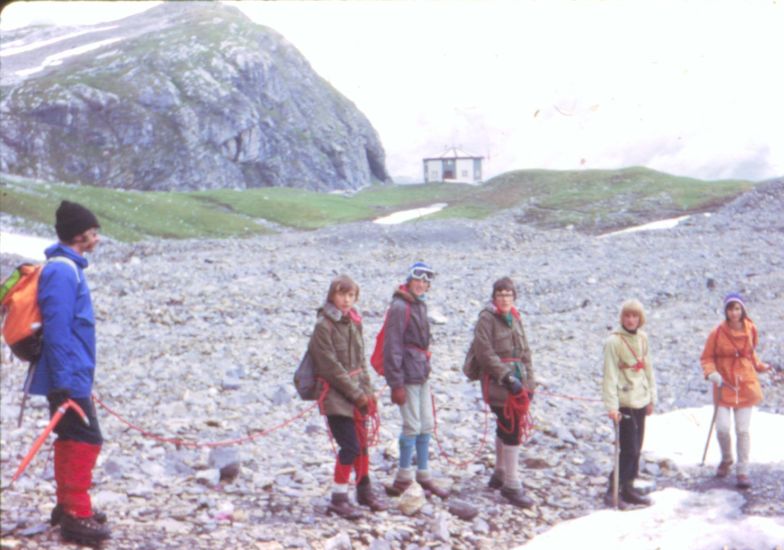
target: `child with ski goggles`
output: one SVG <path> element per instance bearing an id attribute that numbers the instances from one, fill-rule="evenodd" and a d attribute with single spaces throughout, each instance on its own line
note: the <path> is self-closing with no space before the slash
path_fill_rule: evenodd
<path id="1" fill-rule="evenodd" d="M 421 262 L 417 262 L 410 270 L 408 275 L 408 279 L 425 280 L 423 281 L 432 282 L 435 278 L 435 272 L 429 267 L 425 265 Z"/>

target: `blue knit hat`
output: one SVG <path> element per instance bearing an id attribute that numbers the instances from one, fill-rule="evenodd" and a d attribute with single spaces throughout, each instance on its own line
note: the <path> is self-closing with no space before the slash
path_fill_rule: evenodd
<path id="1" fill-rule="evenodd" d="M 425 280 L 429 282 L 435 278 L 435 271 L 426 263 L 419 261 L 411 265 L 408 271 L 406 282 L 410 282 L 412 279 Z"/>
<path id="2" fill-rule="evenodd" d="M 725 311 L 732 302 L 736 302 L 740 304 L 745 312 L 745 304 L 742 297 L 739 293 L 733 292 L 726 295 L 724 299 L 724 307 Z"/>

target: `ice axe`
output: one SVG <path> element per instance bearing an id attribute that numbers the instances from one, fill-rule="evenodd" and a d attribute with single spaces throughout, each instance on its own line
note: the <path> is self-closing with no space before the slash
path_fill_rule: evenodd
<path id="1" fill-rule="evenodd" d="M 34 457 L 49 435 L 58 424 L 69 408 L 73 408 L 75 412 L 79 415 L 84 423 L 89 426 L 89 419 L 81 407 L 71 399 L 68 399 L 61 404 L 53 415 L 49 423 L 34 442 L 30 450 L 24 458 L 13 476 L 11 482 L 12 485 L 21 475 Z"/>
<path id="2" fill-rule="evenodd" d="M 620 455 L 619 442 L 619 423 L 617 419 L 613 418 L 614 434 L 614 465 L 612 485 L 613 508 L 618 509 L 619 505 L 619 459 Z"/>
<path id="3" fill-rule="evenodd" d="M 715 424 L 717 416 L 718 408 L 718 404 L 715 400 L 714 405 L 714 409 L 710 426 L 709 431 L 704 450 L 702 457 L 701 466 L 704 466 L 707 455 L 708 450 Z"/>

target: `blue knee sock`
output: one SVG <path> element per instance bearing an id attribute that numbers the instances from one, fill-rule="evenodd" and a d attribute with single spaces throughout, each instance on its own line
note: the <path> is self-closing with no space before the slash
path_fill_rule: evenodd
<path id="1" fill-rule="evenodd" d="M 416 436 L 417 470 L 428 470 L 429 446 L 430 438 L 430 434 L 420 434 Z"/>
<path id="2" fill-rule="evenodd" d="M 401 434 L 399 438 L 399 451 L 400 449 L 399 464 L 399 468 L 407 469 L 411 467 L 412 459 L 417 440 L 415 436 L 408 436 Z"/>

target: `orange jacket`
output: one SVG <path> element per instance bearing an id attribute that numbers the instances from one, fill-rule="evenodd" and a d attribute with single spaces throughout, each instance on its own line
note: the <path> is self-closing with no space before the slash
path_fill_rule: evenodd
<path id="1" fill-rule="evenodd" d="M 719 372 L 724 382 L 720 389 L 714 385 L 714 401 L 723 407 L 740 408 L 754 406 L 763 400 L 763 393 L 756 373 L 760 370 L 760 361 L 755 350 L 758 343 L 758 335 L 756 327 L 750 319 L 745 318 L 743 330 L 739 331 L 731 330 L 725 320 L 712 330 L 706 342 L 701 357 L 701 364 L 705 378 L 713 372 Z"/>

